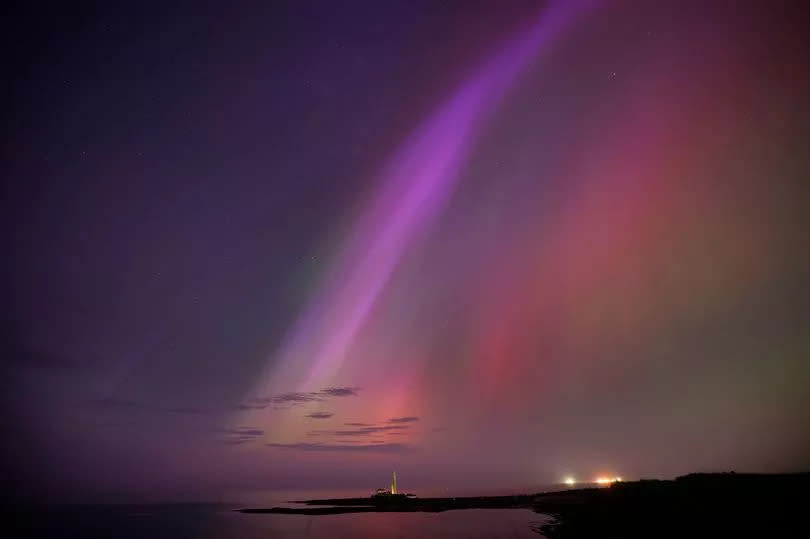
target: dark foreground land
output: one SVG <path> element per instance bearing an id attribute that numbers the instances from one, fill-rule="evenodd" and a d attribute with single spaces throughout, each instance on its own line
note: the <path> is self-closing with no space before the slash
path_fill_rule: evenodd
<path id="1" fill-rule="evenodd" d="M 463 509 L 492 508 L 526 508 L 555 516 L 558 522 L 539 531 L 552 538 L 611 537 L 810 537 L 810 473 L 769 475 L 724 473 L 720 474 L 692 474 L 672 480 L 646 480 L 616 483 L 609 487 L 580 489 L 530 495 L 446 498 L 409 498 L 401 496 L 300 501 L 307 507 L 294 508 L 240 509 L 245 513 L 272 513 L 318 515 L 363 512 L 403 512 L 414 511 L 435 512 Z"/>
<path id="2" fill-rule="evenodd" d="M 640 481 L 615 484 L 602 489 L 537 497 L 535 510 L 557 516 L 559 524 L 542 530 L 550 538 L 610 537 L 662 537 L 671 538 L 714 537 L 740 537 L 789 538 L 810 537 L 810 474 L 761 475 L 728 473 L 724 474 L 692 474 L 669 481 Z"/>

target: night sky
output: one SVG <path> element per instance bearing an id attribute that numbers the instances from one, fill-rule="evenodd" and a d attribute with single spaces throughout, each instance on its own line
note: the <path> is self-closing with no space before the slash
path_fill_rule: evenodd
<path id="1" fill-rule="evenodd" d="M 572 476 L 668 477 L 694 471 L 793 471 L 810 469 L 810 43 L 803 2 L 497 1 L 433 1 L 154 3 L 108 3 L 10 8 L 3 16 L 2 247 L 0 346 L 3 493 L 30 500 L 211 500 L 254 489 L 375 489 L 396 469 L 405 491 L 425 492 L 538 487 Z"/>

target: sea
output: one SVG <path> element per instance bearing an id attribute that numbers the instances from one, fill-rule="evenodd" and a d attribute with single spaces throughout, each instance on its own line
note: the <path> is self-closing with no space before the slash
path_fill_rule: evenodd
<path id="1" fill-rule="evenodd" d="M 524 509 L 476 509 L 454 510 L 437 513 L 410 512 L 406 513 L 360 513 L 329 515 L 250 514 L 236 512 L 239 508 L 252 507 L 292 506 L 290 500 L 311 498 L 300 496 L 271 499 L 265 496 L 261 504 L 241 503 L 94 504 L 26 506 L 13 511 L 11 523 L 14 537 L 92 538 L 155 539 L 183 539 L 187 538 L 228 539 L 371 538 L 448 538 L 541 538 L 540 527 L 553 521 L 553 517 Z"/>

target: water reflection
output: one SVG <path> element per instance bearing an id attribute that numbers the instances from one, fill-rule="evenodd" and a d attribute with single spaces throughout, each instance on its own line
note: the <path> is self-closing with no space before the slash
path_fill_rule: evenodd
<path id="1" fill-rule="evenodd" d="M 366 513 L 318 516 L 302 515 L 238 514 L 229 519 L 228 527 L 221 530 L 223 534 L 216 536 L 225 539 L 243 537 L 247 539 L 299 537 L 342 539 L 364 537 L 387 538 L 534 538 L 542 537 L 538 531 L 540 526 L 551 521 L 551 517 L 523 509 L 472 509 L 448 511 L 439 513 Z"/>
<path id="2" fill-rule="evenodd" d="M 341 539 L 373 537 L 377 539 L 410 538 L 539 538 L 539 526 L 552 520 L 550 516 L 538 514 L 526 509 L 484 509 L 454 510 L 437 513 L 363 513 L 316 516 L 308 515 L 252 514 L 237 513 L 234 505 L 214 504 L 169 504 L 165 505 L 111 505 L 28 507 L 15 511 L 14 520 L 20 525 L 21 537 L 65 537 L 135 539 L 145 538 L 154 539 L 284 539 L 317 538 Z"/>

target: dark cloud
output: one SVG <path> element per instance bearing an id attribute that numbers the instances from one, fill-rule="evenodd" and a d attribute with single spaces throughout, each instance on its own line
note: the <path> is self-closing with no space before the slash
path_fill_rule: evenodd
<path id="1" fill-rule="evenodd" d="M 364 427 L 368 427 L 372 426 L 371 424 L 358 422 L 350 422 L 348 423 L 344 423 L 345 426 Z"/>
<path id="2" fill-rule="evenodd" d="M 363 388 L 358 387 L 343 386 L 339 387 L 328 387 L 316 392 L 289 392 L 267 397 L 250 398 L 244 406 L 251 407 L 260 405 L 277 404 L 301 404 L 311 402 L 321 402 L 331 397 L 337 397 L 358 396 L 357 392 Z"/>
<path id="3" fill-rule="evenodd" d="M 268 397 L 259 397 L 248 400 L 248 403 L 265 405 L 272 404 L 276 405 L 281 404 L 292 404 L 292 405 L 308 403 L 309 402 L 319 402 L 324 400 L 319 393 L 311 392 L 290 392 Z"/>
<path id="4" fill-rule="evenodd" d="M 319 394 L 313 393 L 292 392 L 278 395 L 269 398 L 268 402 L 275 404 L 292 403 L 301 403 L 322 401 L 325 400 L 317 395 Z"/>
<path id="5" fill-rule="evenodd" d="M 224 444 L 231 445 L 240 445 L 246 443 L 252 442 L 260 438 L 264 435 L 264 430 L 258 428 L 246 426 L 242 426 L 238 427 L 225 429 L 225 437 L 221 440 Z"/>
<path id="6" fill-rule="evenodd" d="M 337 430 L 335 431 L 324 432 L 323 434 L 329 434 L 335 436 L 369 436 L 375 433 L 377 431 L 361 430 Z"/>
<path id="7" fill-rule="evenodd" d="M 296 406 L 311 402 L 322 402 L 330 398 L 353 396 L 358 396 L 358 392 L 363 388 L 357 387 L 341 386 L 339 387 L 328 387 L 316 392 L 289 392 L 267 397 L 261 397 L 251 398 L 235 407 L 240 410 L 254 410 L 263 409 L 271 405 L 273 410 L 286 409 L 292 406 Z M 326 418 L 326 416 L 321 417 L 315 416 L 309 416 L 307 417 Z"/>
<path id="8" fill-rule="evenodd" d="M 264 434 L 264 430 L 252 427 L 237 427 L 230 429 L 226 429 L 226 433 L 235 435 L 246 436 L 261 436 Z"/>
<path id="9" fill-rule="evenodd" d="M 415 416 L 404 416 L 406 417 L 402 417 L 392 418 L 387 421 L 390 423 L 407 423 L 412 422 L 419 421 L 420 418 Z"/>
<path id="10" fill-rule="evenodd" d="M 269 405 L 267 404 L 243 404 L 245 403 L 237 405 L 237 409 L 242 410 L 255 410 L 264 409 Z"/>
<path id="11" fill-rule="evenodd" d="M 222 440 L 222 443 L 229 445 L 239 445 L 252 442 L 256 440 L 256 438 L 250 437 L 235 437 L 231 438 L 226 438 Z"/>
<path id="12" fill-rule="evenodd" d="M 335 397 L 358 396 L 356 391 L 360 391 L 363 388 L 357 387 L 331 387 L 323 389 L 318 393 L 325 396 Z"/>
<path id="13" fill-rule="evenodd" d="M 313 452 L 375 452 L 398 453 L 412 451 L 412 447 L 405 444 L 396 443 L 366 444 L 359 445 L 343 444 L 336 444 L 314 443 L 301 442 L 292 444 L 270 443 L 266 446 L 283 449 Z"/>
<path id="14" fill-rule="evenodd" d="M 309 435 L 315 436 L 320 435 L 345 436 L 370 436 L 374 434 L 391 431 L 396 431 L 408 429 L 411 427 L 407 425 L 385 425 L 383 426 L 369 426 L 356 429 L 334 430 L 316 430 L 310 431 Z"/>
<path id="15" fill-rule="evenodd" d="M 313 412 L 311 413 L 306 415 L 306 417 L 316 419 L 327 419 L 333 416 L 335 414 L 328 412 Z"/>

